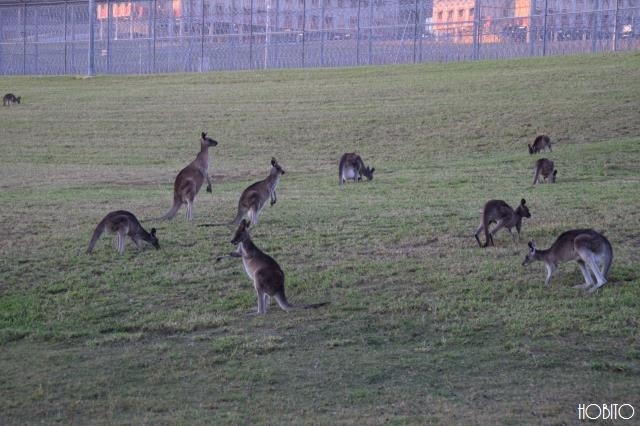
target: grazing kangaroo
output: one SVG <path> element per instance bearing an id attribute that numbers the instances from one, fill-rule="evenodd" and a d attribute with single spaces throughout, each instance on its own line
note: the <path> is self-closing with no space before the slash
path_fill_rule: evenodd
<path id="1" fill-rule="evenodd" d="M 545 285 L 549 285 L 551 277 L 557 268 L 559 263 L 576 260 L 586 282 L 575 287 L 587 290 L 591 293 L 606 283 L 609 270 L 613 260 L 613 249 L 607 238 L 592 229 L 577 229 L 567 231 L 561 234 L 548 250 L 538 250 L 532 240 L 528 244 L 530 250 L 521 265 L 526 266 L 536 261 L 544 261 L 547 271 Z M 591 273 L 595 276 L 596 282 L 594 285 Z"/>
<path id="2" fill-rule="evenodd" d="M 303 305 L 291 305 L 288 301 L 285 295 L 284 282 L 285 278 L 284 273 L 276 261 L 271 257 L 260 250 L 252 241 L 248 230 L 250 223 L 243 219 L 233 236 L 230 242 L 237 246 L 237 250 L 226 255 L 217 257 L 216 261 L 232 257 L 232 258 L 241 257 L 245 271 L 249 277 L 253 282 L 257 297 L 257 314 L 266 314 L 269 303 L 269 297 L 273 297 L 281 308 L 287 312 L 293 309 L 302 309 L 315 308 L 329 304 L 326 302 Z"/>
<path id="3" fill-rule="evenodd" d="M 156 229 L 152 228 L 150 233 L 144 229 L 134 214 L 123 210 L 119 210 L 108 213 L 99 223 L 95 229 L 88 247 L 87 253 L 91 253 L 93 250 L 97 241 L 105 231 L 109 233 L 117 233 L 116 248 L 121 255 L 125 249 L 125 239 L 127 235 L 131 238 L 139 249 L 143 248 L 143 243 L 150 244 L 159 250 L 159 243 L 156 234 Z"/>
<path id="4" fill-rule="evenodd" d="M 177 176 L 174 183 L 174 199 L 172 208 L 161 219 L 170 220 L 174 218 L 182 204 L 187 204 L 187 209 L 186 216 L 187 220 L 193 220 L 193 206 L 195 198 L 206 178 L 208 184 L 206 189 L 208 193 L 212 191 L 210 179 L 208 175 L 210 160 L 208 151 L 210 147 L 214 147 L 219 143 L 211 138 L 204 132 L 202 132 L 200 142 L 201 148 L 194 161 L 180 171 Z"/>
<path id="5" fill-rule="evenodd" d="M 526 200 L 522 199 L 519 206 L 514 211 L 505 201 L 499 200 L 490 200 L 484 206 L 481 218 L 481 222 L 474 235 L 480 247 L 487 247 L 489 244 L 494 245 L 493 237 L 501 228 L 505 227 L 514 238 L 514 241 L 516 237 L 511 230 L 514 226 L 516 227 L 518 240 L 521 232 L 522 219 L 532 217 L 526 204 Z M 483 245 L 480 240 L 479 235 L 483 229 L 485 233 L 485 244 Z M 489 225 L 495 221 L 496 226 L 489 232 Z"/>
<path id="6" fill-rule="evenodd" d="M 554 167 L 554 162 L 546 158 L 539 158 L 535 163 L 534 170 L 534 174 L 533 185 L 540 182 L 540 178 L 548 183 L 555 183 L 556 181 L 557 171 Z"/>
<path id="7" fill-rule="evenodd" d="M 551 146 L 552 143 L 549 136 L 545 135 L 540 135 L 535 138 L 533 145 L 528 144 L 529 153 L 532 154 L 536 153 L 541 152 L 545 149 L 548 148 L 550 152 L 552 151 Z"/>
<path id="8" fill-rule="evenodd" d="M 13 93 L 9 93 L 3 96 L 3 106 L 9 106 L 15 104 L 20 104 L 21 98 L 22 97 L 16 97 Z"/>
<path id="9" fill-rule="evenodd" d="M 361 180 L 363 176 L 367 178 L 367 180 L 372 180 L 375 168 L 366 167 L 361 157 L 355 153 L 346 153 L 342 155 L 339 164 L 339 185 L 341 185 L 348 180 L 352 180 L 356 183 Z"/>
<path id="10" fill-rule="evenodd" d="M 254 183 L 245 189 L 241 195 L 238 204 L 237 214 L 234 220 L 229 224 L 239 224 L 244 218 L 248 218 L 252 224 L 257 224 L 260 213 L 269 200 L 272 207 L 277 201 L 276 190 L 281 176 L 285 174 L 285 170 L 279 165 L 275 158 L 271 158 L 271 168 L 268 176 L 263 180 Z"/>

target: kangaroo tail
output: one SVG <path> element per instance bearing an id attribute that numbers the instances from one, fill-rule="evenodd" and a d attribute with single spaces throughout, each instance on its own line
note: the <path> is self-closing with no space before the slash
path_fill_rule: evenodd
<path id="1" fill-rule="evenodd" d="M 327 301 L 325 302 L 316 303 L 312 304 L 307 304 L 300 306 L 304 309 L 313 309 L 328 305 L 330 302 Z"/>
<path id="2" fill-rule="evenodd" d="M 96 243 L 103 233 L 105 229 L 105 225 L 104 222 L 100 222 L 95 229 L 92 235 L 92 237 L 87 248 L 86 253 L 90 253 L 92 252 L 94 248 Z"/>
<path id="3" fill-rule="evenodd" d="M 608 275 L 611 265 L 613 261 L 613 250 L 611 244 L 607 242 L 605 249 L 605 261 L 602 274 L 606 278 Z"/>
<path id="4" fill-rule="evenodd" d="M 281 309 L 287 312 L 291 310 L 298 309 L 313 309 L 321 307 L 329 304 L 329 301 L 317 303 L 300 305 L 294 305 L 290 304 L 283 293 L 277 294 L 272 297 L 276 300 Z"/>
<path id="5" fill-rule="evenodd" d="M 283 291 L 282 293 L 275 294 L 273 297 L 276 301 L 282 310 L 287 311 L 287 312 L 291 310 L 296 309 L 296 306 L 291 305 L 286 298 L 286 297 Z"/>
<path id="6" fill-rule="evenodd" d="M 182 201 L 177 193 L 174 196 L 174 200 L 173 205 L 169 211 L 162 217 L 159 219 L 165 220 L 169 220 L 173 219 L 176 215 L 182 204 Z"/>
<path id="7" fill-rule="evenodd" d="M 233 224 L 233 222 L 228 222 L 224 223 L 214 223 L 202 224 L 196 225 L 199 227 L 211 227 L 224 226 L 228 226 Z"/>

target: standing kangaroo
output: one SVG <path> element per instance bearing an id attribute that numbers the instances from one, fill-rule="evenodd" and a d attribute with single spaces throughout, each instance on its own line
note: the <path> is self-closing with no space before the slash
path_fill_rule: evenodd
<path id="1" fill-rule="evenodd" d="M 180 171 L 177 176 L 174 183 L 174 199 L 172 208 L 161 219 L 170 220 L 174 218 L 182 204 L 187 204 L 187 209 L 186 216 L 187 220 L 193 220 L 193 206 L 195 198 L 206 178 L 208 184 L 206 189 L 208 193 L 212 191 L 210 179 L 208 173 L 210 161 L 209 154 L 209 148 L 217 146 L 218 142 L 211 138 L 204 132 L 202 132 L 200 142 L 201 148 L 194 161 Z"/>
<path id="2" fill-rule="evenodd" d="M 250 223 L 243 219 L 233 236 L 230 242 L 235 245 L 237 245 L 237 249 L 227 255 L 217 257 L 216 261 L 231 257 L 233 258 L 240 257 L 242 258 L 244 269 L 248 276 L 253 282 L 257 297 L 257 314 L 266 314 L 269 304 L 269 297 L 273 297 L 281 308 L 287 312 L 293 309 L 301 309 L 316 308 L 328 304 L 328 302 L 295 306 L 290 304 L 285 295 L 284 282 L 285 278 L 284 273 L 276 261 L 271 257 L 260 250 L 252 241 L 248 230 Z"/>
<path id="3" fill-rule="evenodd" d="M 279 165 L 275 158 L 271 158 L 271 168 L 268 176 L 263 180 L 253 183 L 242 192 L 238 204 L 237 214 L 234 220 L 229 224 L 239 224 L 244 218 L 248 218 L 252 224 L 257 224 L 260 213 L 269 200 L 272 207 L 277 201 L 276 190 L 281 176 L 285 174 L 285 170 Z"/>
<path id="4" fill-rule="evenodd" d="M 555 183 L 556 181 L 557 171 L 554 167 L 554 162 L 546 158 L 540 158 L 535 162 L 534 169 L 534 174 L 533 185 L 540 182 L 541 180 L 545 181 L 549 183 Z"/>
<path id="5" fill-rule="evenodd" d="M 93 250 L 97 241 L 105 231 L 109 233 L 117 233 L 116 244 L 116 249 L 121 255 L 125 249 L 125 239 L 127 235 L 131 238 L 139 249 L 143 248 L 143 243 L 150 244 L 159 250 L 159 243 L 156 234 L 156 229 L 152 228 L 150 233 L 144 229 L 134 214 L 123 210 L 119 210 L 108 213 L 99 223 L 95 229 L 88 247 L 87 253 L 91 253 Z"/>
<path id="6" fill-rule="evenodd" d="M 592 229 L 577 229 L 567 231 L 561 234 L 548 250 L 538 250 L 532 240 L 528 244 L 530 250 L 521 265 L 526 266 L 536 261 L 544 261 L 547 271 L 545 285 L 549 285 L 551 277 L 557 268 L 559 263 L 576 260 L 584 278 L 585 282 L 576 286 L 577 288 L 586 289 L 591 293 L 606 283 L 609 270 L 613 260 L 613 249 L 607 238 Z M 596 282 L 594 285 L 591 273 L 595 276 Z"/>
<path id="7" fill-rule="evenodd" d="M 545 135 L 540 135 L 535 138 L 533 145 L 528 144 L 529 153 L 532 154 L 536 153 L 541 152 L 545 149 L 548 148 L 550 152 L 552 151 L 551 146 L 551 141 L 549 136 Z"/>
<path id="8" fill-rule="evenodd" d="M 21 100 L 21 97 L 17 97 L 13 94 L 11 93 L 7 93 L 3 98 L 3 106 L 9 106 L 15 104 L 20 104 Z"/>
<path id="9" fill-rule="evenodd" d="M 339 164 L 339 185 L 341 185 L 348 180 L 352 180 L 357 183 L 363 176 L 367 178 L 367 180 L 372 180 L 375 168 L 366 167 L 361 157 L 355 153 L 346 153 L 342 155 Z"/>
<path id="10" fill-rule="evenodd" d="M 474 235 L 480 247 L 487 247 L 489 244 L 494 245 L 493 237 L 501 228 L 505 227 L 514 238 L 514 242 L 516 237 L 511 230 L 515 225 L 517 232 L 517 237 L 519 240 L 521 229 L 522 219 L 532 217 L 526 204 L 526 200 L 522 199 L 519 206 L 514 211 L 505 201 L 499 200 L 490 200 L 484 206 L 481 218 L 481 222 Z M 479 234 L 483 229 L 485 233 L 485 245 L 480 242 Z M 489 232 L 489 225 L 495 221 L 496 226 Z"/>

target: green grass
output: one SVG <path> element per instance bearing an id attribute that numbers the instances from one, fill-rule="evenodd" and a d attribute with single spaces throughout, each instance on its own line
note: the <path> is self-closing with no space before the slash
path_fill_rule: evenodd
<path id="1" fill-rule="evenodd" d="M 576 424 L 578 404 L 627 403 L 640 410 L 640 261 L 640 119 L 640 55 L 635 53 L 490 62 L 258 72 L 80 78 L 3 78 L 3 88 L 23 97 L 23 104 L 0 111 L 0 423 L 5 424 L 493 424 Z M 196 224 L 231 220 L 242 188 L 267 174 L 271 155 L 287 170 L 280 183 L 277 205 L 266 208 L 252 232 L 255 243 L 279 262 L 287 276 L 287 295 L 293 303 L 331 302 L 328 307 L 286 314 L 273 305 L 265 317 L 247 315 L 257 305 L 252 287 L 238 260 L 215 263 L 215 256 L 232 251 L 230 227 L 201 228 Z M 546 248 L 562 230 L 589 226 L 606 233 L 616 253 L 609 284 L 590 296 L 571 287 L 582 279 L 576 264 L 563 264 L 547 289 L 543 264 L 520 267 L 529 237 Z M 200 193 L 195 207 L 196 223 L 186 223 L 183 209 L 172 223 L 156 221 L 170 208 L 173 178 L 195 155 L 201 130 L 220 142 L 212 151 L 213 194 Z M 92 255 L 83 254 L 94 227 L 107 212 L 122 208 L 133 211 L 147 228 L 156 226 L 162 250 L 136 251 L 129 241 L 124 255 L 116 255 L 112 237 L 102 237 Z M 524 196 L 533 216 L 524 222 L 522 240 L 514 243 L 506 233 L 497 233 L 495 248 L 479 249 L 473 237 L 483 203 L 495 197 L 514 205 Z M 549 154 L 559 170 L 557 184 L 531 187 L 533 162 L 525 147 L 539 133 L 548 133 L 556 143 Z M 337 186 L 337 160 L 347 151 L 356 151 L 377 170 L 373 182 Z"/>

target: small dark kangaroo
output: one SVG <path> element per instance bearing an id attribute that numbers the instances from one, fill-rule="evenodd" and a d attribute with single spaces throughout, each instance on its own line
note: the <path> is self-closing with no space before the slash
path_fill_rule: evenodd
<path id="1" fill-rule="evenodd" d="M 142 226 L 134 214 L 123 210 L 119 210 L 108 213 L 99 223 L 95 229 L 86 252 L 91 253 L 94 248 L 96 243 L 104 232 L 117 234 L 116 241 L 116 249 L 121 255 L 125 249 L 125 239 L 128 235 L 134 242 L 139 249 L 142 249 L 144 244 L 150 244 L 159 250 L 159 243 L 156 234 L 156 229 L 152 227 L 151 232 L 147 232 Z"/>
<path id="2" fill-rule="evenodd" d="M 549 285 L 550 281 L 560 262 L 577 261 L 585 282 L 575 286 L 591 293 L 595 291 L 607 282 L 607 276 L 613 260 L 613 252 L 611 244 L 606 237 L 592 229 L 578 229 L 567 231 L 561 234 L 548 250 L 538 250 L 532 240 L 528 244 L 530 250 L 521 265 L 526 266 L 536 261 L 543 261 L 547 270 L 545 285 Z M 592 278 L 591 272 L 596 280 L 595 284 Z"/>
<path id="3" fill-rule="evenodd" d="M 193 219 L 193 207 L 195 198 L 206 178 L 208 184 L 206 189 L 208 193 L 212 191 L 210 179 L 208 173 L 210 161 L 209 154 L 209 148 L 217 146 L 218 142 L 211 138 L 204 132 L 202 132 L 200 142 L 201 148 L 194 161 L 180 171 L 176 177 L 174 184 L 174 198 L 173 205 L 169 211 L 164 215 L 162 219 L 167 220 L 173 219 L 183 203 L 187 205 L 186 217 L 189 221 Z"/>
<path id="4" fill-rule="evenodd" d="M 499 200 L 491 200 L 486 203 L 482 211 L 481 222 L 474 235 L 480 247 L 487 247 L 489 244 L 494 245 L 493 237 L 501 228 L 505 227 L 513 237 L 515 242 L 516 237 L 511 230 L 515 225 L 517 236 L 519 240 L 522 223 L 522 219 L 532 217 L 526 204 L 526 200 L 523 198 L 518 206 L 514 211 L 505 201 Z M 480 240 L 479 235 L 483 229 L 485 233 L 485 244 L 483 245 Z M 495 221 L 496 226 L 489 232 L 489 225 Z"/>
<path id="5" fill-rule="evenodd" d="M 534 169 L 534 174 L 533 185 L 542 181 L 549 183 L 556 183 L 557 171 L 554 167 L 554 162 L 546 158 L 540 158 L 535 162 Z"/>
<path id="6" fill-rule="evenodd" d="M 541 152 L 545 149 L 548 148 L 550 152 L 552 151 L 551 146 L 552 143 L 549 136 L 545 135 L 540 135 L 535 138 L 533 145 L 528 144 L 529 153 L 532 154 L 536 153 Z"/>
<path id="7" fill-rule="evenodd" d="M 302 305 L 293 305 L 289 303 L 285 295 L 285 290 L 284 286 L 285 276 L 281 268 L 273 258 L 263 252 L 253 243 L 248 230 L 250 223 L 243 219 L 233 236 L 230 242 L 238 247 L 237 249 L 227 255 L 217 257 L 216 262 L 226 258 L 234 258 L 241 257 L 245 271 L 248 276 L 253 282 L 257 297 L 257 314 L 266 314 L 269 304 L 269 297 L 274 298 L 282 310 L 287 312 L 294 309 L 302 309 L 317 308 L 328 304 L 328 302 Z"/>
<path id="8" fill-rule="evenodd" d="M 4 95 L 3 100 L 3 106 L 9 106 L 15 104 L 20 104 L 21 101 L 21 97 L 17 97 L 13 94 L 12 93 L 8 93 Z"/>
<path id="9" fill-rule="evenodd" d="M 355 153 L 344 153 L 339 162 L 339 185 L 341 185 L 348 180 L 352 180 L 356 183 L 361 180 L 363 176 L 367 178 L 367 180 L 372 180 L 375 168 L 366 167 L 361 157 Z"/>

